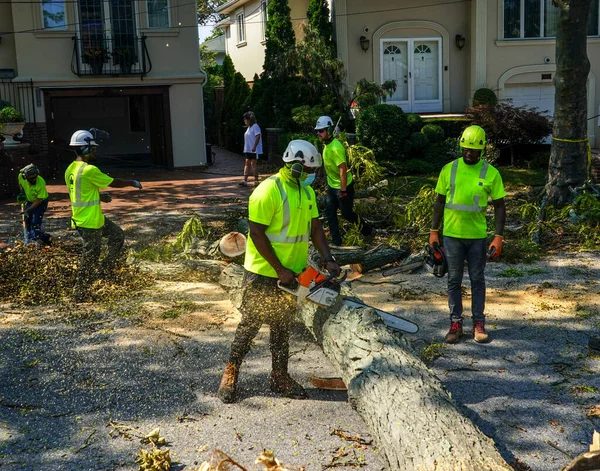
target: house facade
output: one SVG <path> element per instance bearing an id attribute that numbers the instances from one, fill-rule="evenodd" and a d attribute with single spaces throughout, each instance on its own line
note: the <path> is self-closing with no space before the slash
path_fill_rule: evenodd
<path id="1" fill-rule="evenodd" d="M 230 0 L 219 8 L 218 13 L 229 16 L 216 25 L 224 30 L 226 52 L 231 58 L 237 71 L 241 73 L 249 84 L 253 82 L 255 74 L 260 75 L 263 69 L 265 50 L 265 40 L 266 22 L 268 18 L 267 5 L 269 0 Z M 289 2 L 292 25 L 297 40 L 303 37 L 302 24 L 306 22 L 306 16 L 309 0 L 293 0 Z"/>
<path id="2" fill-rule="evenodd" d="M 207 77 L 200 70 L 195 4 L 181 0 L 44 0 L 32 2 L 0 2 L 0 75 L 6 100 L 21 108 L 28 121 L 22 142 L 30 142 L 41 136 L 40 148 L 48 154 L 50 166 L 60 170 L 74 157 L 68 146 L 71 134 L 78 129 L 99 128 L 111 135 L 99 148 L 98 162 L 110 165 L 169 169 L 201 166 L 206 163 L 202 87 Z M 16 88 L 26 90 L 14 94 Z"/>
<path id="3" fill-rule="evenodd" d="M 495 90 L 500 99 L 511 99 L 514 105 L 535 107 L 553 116 L 556 42 L 555 38 L 558 13 L 551 0 L 458 0 L 450 2 L 438 0 L 425 3 L 419 0 L 407 0 L 400 3 L 388 0 L 332 0 L 330 5 L 339 58 L 345 63 L 347 84 L 350 90 L 358 80 L 364 78 L 382 83 L 393 78 L 397 84 L 397 90 L 387 103 L 401 106 L 405 112 L 426 113 L 462 113 L 468 107 L 474 92 L 484 86 Z M 592 0 L 588 34 L 588 56 L 592 65 L 587 84 L 588 108 L 588 134 L 592 147 L 600 147 L 600 122 L 595 115 L 600 114 L 600 27 L 599 0 Z M 242 47 L 236 48 L 234 12 L 241 11 L 243 0 L 229 2 L 226 11 L 230 16 L 223 24 L 228 32 L 227 49 L 238 70 L 256 69 L 263 61 L 255 55 L 234 54 L 240 49 L 261 50 L 249 35 Z M 306 20 L 307 4 L 302 0 L 289 0 L 295 27 Z M 243 72 L 247 80 L 250 74 Z"/>

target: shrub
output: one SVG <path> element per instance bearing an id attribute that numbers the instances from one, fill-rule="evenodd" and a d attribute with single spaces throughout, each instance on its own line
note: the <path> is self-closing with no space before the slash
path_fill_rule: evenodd
<path id="1" fill-rule="evenodd" d="M 496 147 L 509 146 L 511 153 L 511 165 L 515 166 L 514 146 L 518 144 L 535 144 L 540 142 L 552 132 L 552 121 L 540 113 L 536 108 L 514 107 L 507 103 L 500 103 L 493 107 L 485 105 L 474 106 L 468 109 L 467 113 L 472 117 L 473 123 L 485 128 L 488 142 L 496 145 Z"/>
<path id="2" fill-rule="evenodd" d="M 528 168 L 533 169 L 547 169 L 549 165 L 550 155 L 550 151 L 541 151 L 533 154 L 530 161 L 528 163 Z"/>
<path id="3" fill-rule="evenodd" d="M 480 88 L 474 93 L 473 100 L 473 106 L 486 105 L 492 106 L 496 106 L 498 102 L 498 99 L 494 91 L 488 88 Z"/>
<path id="4" fill-rule="evenodd" d="M 410 113 L 406 115 L 407 117 L 410 132 L 420 132 L 423 126 L 423 121 L 419 114 L 414 113 Z"/>
<path id="5" fill-rule="evenodd" d="M 419 152 L 424 150 L 427 146 L 429 144 L 429 140 L 425 134 L 420 132 L 413 132 L 410 136 L 410 140 L 412 144 L 413 151 Z"/>
<path id="6" fill-rule="evenodd" d="M 357 120 L 357 137 L 360 143 L 373 150 L 375 155 L 378 160 L 397 160 L 402 158 L 403 143 L 406 139 L 409 133 L 408 121 L 405 113 L 397 106 L 384 104 L 380 104 L 369 108 L 361 112 Z"/>
<path id="7" fill-rule="evenodd" d="M 421 159 L 413 158 L 414 159 L 409 159 L 399 164 L 398 167 L 402 175 L 418 175 L 435 173 L 438 168 L 431 162 L 425 159 Z"/>
<path id="8" fill-rule="evenodd" d="M 427 125 L 437 125 L 441 127 L 444 131 L 446 137 L 451 138 L 457 138 L 461 135 L 463 130 L 471 124 L 470 119 L 466 117 L 457 117 L 455 118 L 424 118 L 423 123 Z"/>
<path id="9" fill-rule="evenodd" d="M 7 106 L 0 110 L 0 123 L 21 123 L 26 120 L 24 115 L 19 111 L 13 107 Z"/>
<path id="10" fill-rule="evenodd" d="M 444 131 L 439 125 L 427 124 L 421 128 L 421 132 L 427 136 L 429 142 L 434 143 L 443 142 L 445 135 Z"/>

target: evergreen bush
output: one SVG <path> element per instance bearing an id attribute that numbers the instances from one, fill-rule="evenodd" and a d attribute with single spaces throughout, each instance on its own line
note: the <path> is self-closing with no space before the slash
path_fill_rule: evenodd
<path id="1" fill-rule="evenodd" d="M 446 137 L 451 138 L 458 138 L 462 134 L 463 130 L 471 124 L 471 121 L 466 117 L 457 117 L 455 118 L 424 118 L 422 122 L 426 125 L 435 125 L 440 126 L 443 130 Z"/>
<path id="2" fill-rule="evenodd" d="M 496 106 L 498 102 L 498 99 L 494 91 L 488 88 L 480 88 L 474 93 L 473 100 L 473 106 L 485 105 L 492 106 Z"/>
<path id="3" fill-rule="evenodd" d="M 415 113 L 410 113 L 406 114 L 408 122 L 409 127 L 409 131 L 410 133 L 415 132 L 420 132 L 423 126 L 423 121 L 420 115 Z"/>
<path id="4" fill-rule="evenodd" d="M 429 140 L 425 134 L 421 132 L 414 132 L 410 134 L 410 139 L 412 146 L 413 152 L 421 152 L 429 145 Z"/>
<path id="5" fill-rule="evenodd" d="M 427 136 L 429 142 L 434 143 L 443 142 L 445 135 L 444 130 L 438 125 L 431 124 L 427 124 L 421 128 L 421 132 Z"/>
<path id="6" fill-rule="evenodd" d="M 379 104 L 366 109 L 359 114 L 356 127 L 358 141 L 363 145 L 373 150 L 377 160 L 398 160 L 403 158 L 403 151 L 404 147 L 403 143 L 409 135 L 409 129 L 407 117 L 400 107 L 384 104 Z"/>

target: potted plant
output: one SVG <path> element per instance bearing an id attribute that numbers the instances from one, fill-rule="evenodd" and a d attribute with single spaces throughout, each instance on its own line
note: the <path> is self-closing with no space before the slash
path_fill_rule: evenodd
<path id="1" fill-rule="evenodd" d="M 137 62 L 137 58 L 134 49 L 130 47 L 117 47 L 112 54 L 114 59 L 115 64 L 119 65 L 120 69 L 123 74 L 130 74 L 133 65 Z"/>
<path id="2" fill-rule="evenodd" d="M 89 65 L 94 75 L 100 75 L 102 72 L 103 66 L 106 61 L 108 54 L 108 49 L 101 47 L 92 47 L 90 48 L 86 48 L 83 54 L 83 61 Z"/>
<path id="3" fill-rule="evenodd" d="M 5 106 L 0 111 L 0 134 L 6 138 L 5 145 L 15 145 L 19 143 L 13 140 L 12 138 L 23 130 L 26 118 L 20 111 L 11 106 Z"/>

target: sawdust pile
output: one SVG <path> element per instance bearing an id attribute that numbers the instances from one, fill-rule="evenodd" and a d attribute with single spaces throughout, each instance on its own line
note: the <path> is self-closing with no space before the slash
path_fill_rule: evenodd
<path id="1" fill-rule="evenodd" d="M 39 247 L 35 244 L 25 245 L 20 242 L 0 254 L 0 302 L 13 302 L 31 305 L 37 305 L 65 301 L 71 298 L 79 262 L 79 247 L 76 243 L 58 242 L 52 246 Z M 92 301 L 108 302 L 129 296 L 135 292 L 148 286 L 152 283 L 147 274 L 141 274 L 135 266 L 122 264 L 109 273 L 99 273 L 91 281 L 90 292 L 94 293 Z"/>

